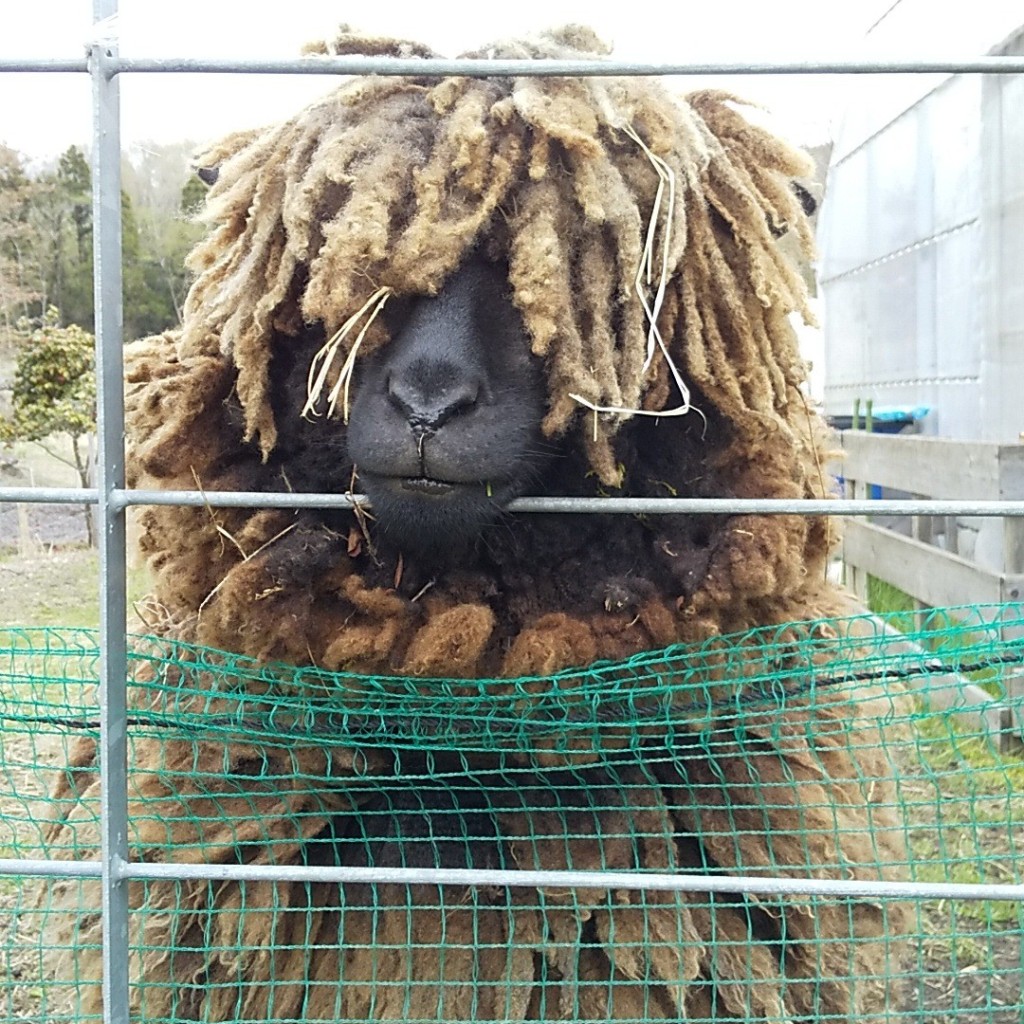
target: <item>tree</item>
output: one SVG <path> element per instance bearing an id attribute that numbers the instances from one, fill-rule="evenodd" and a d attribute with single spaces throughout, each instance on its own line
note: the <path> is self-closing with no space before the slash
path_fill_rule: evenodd
<path id="1" fill-rule="evenodd" d="M 122 181 L 131 201 L 135 222 L 137 226 L 141 275 L 146 287 L 144 292 L 136 295 L 127 290 L 125 312 L 126 338 L 135 333 L 156 333 L 180 322 L 181 309 L 192 278 L 184 265 L 185 258 L 204 230 L 190 219 L 192 211 L 188 203 L 183 203 L 183 192 L 192 197 L 194 189 L 182 184 L 192 180 L 205 193 L 205 188 L 189 167 L 195 143 L 183 140 L 175 143 L 164 144 L 147 141 L 131 148 L 124 163 Z"/>
<path id="2" fill-rule="evenodd" d="M 54 302 L 60 308 L 62 323 L 75 323 L 88 330 L 93 328 L 94 318 L 91 173 L 88 161 L 80 148 L 71 145 L 61 156 L 53 180 L 58 202 L 62 210 L 61 241 L 62 262 L 55 276 Z"/>
<path id="3" fill-rule="evenodd" d="M 91 446 L 96 420 L 96 386 L 94 340 L 92 335 L 76 325 L 59 326 L 59 312 L 52 306 L 36 324 L 21 322 L 23 338 L 17 355 L 12 392 L 12 412 L 10 418 L 0 420 L 0 439 L 6 442 L 25 441 L 36 443 L 52 456 L 75 469 L 82 487 L 91 486 L 94 467 Z M 84 506 L 89 545 L 95 542 L 92 511 Z M 70 456 L 54 447 L 54 440 L 62 437 L 70 442 Z"/>
<path id="4" fill-rule="evenodd" d="M 26 174 L 20 155 L 8 147 L 0 145 L 0 327 L 1 341 L 9 341 L 13 335 L 15 322 L 33 312 L 32 306 L 40 297 L 39 284 L 43 276 L 37 260 L 41 251 L 37 232 L 31 216 L 31 205 L 39 190 Z"/>
<path id="5" fill-rule="evenodd" d="M 180 201 L 180 212 L 187 217 L 193 217 L 198 213 L 204 202 L 209 187 L 195 174 L 190 174 L 181 190 Z"/>
<path id="6" fill-rule="evenodd" d="M 60 156 L 58 164 L 57 179 L 69 203 L 71 219 L 74 225 L 77 255 L 79 260 L 83 263 L 91 259 L 92 248 L 91 171 L 88 162 L 80 149 L 76 146 L 71 146 Z"/>
<path id="7" fill-rule="evenodd" d="M 17 341 L 14 326 L 21 318 L 40 319 L 52 305 L 59 310 L 59 325 L 76 324 L 89 333 L 94 329 L 92 187 L 89 163 L 82 149 L 72 145 L 47 169 L 31 174 L 17 153 L 0 145 L 0 344 L 7 338 Z M 191 280 L 183 261 L 203 231 L 181 209 L 189 143 L 163 147 L 148 146 L 123 163 L 125 187 L 122 192 L 123 318 L 126 340 L 166 330 L 180 322 L 181 308 Z M 194 198 L 195 185 L 187 194 Z"/>
<path id="8" fill-rule="evenodd" d="M 71 146 L 61 157 L 56 168 L 29 176 L 16 153 L 0 148 L 0 283 L 6 286 L 0 294 L 3 322 L 8 329 L 21 317 L 40 318 L 52 304 L 59 309 L 62 323 L 73 322 L 91 330 L 93 322 L 90 175 L 83 153 Z"/>
<path id="9" fill-rule="evenodd" d="M 122 191 L 123 282 L 124 302 L 124 337 L 129 340 L 163 331 L 179 322 L 180 316 L 175 292 L 168 279 L 164 265 L 166 254 L 163 250 L 172 234 L 172 225 L 164 223 L 154 228 L 152 216 L 146 219 L 148 230 L 143 231 L 135 212 L 135 207 L 128 193 Z"/>

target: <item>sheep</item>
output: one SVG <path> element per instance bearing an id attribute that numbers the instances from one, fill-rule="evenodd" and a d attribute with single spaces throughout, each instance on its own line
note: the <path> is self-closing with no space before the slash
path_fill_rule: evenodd
<path id="1" fill-rule="evenodd" d="M 779 706 L 704 703 L 657 661 L 672 644 L 709 652 L 702 692 L 737 693 L 764 665 L 753 645 L 715 649 L 725 634 L 805 620 L 825 664 L 829 639 L 856 645 L 827 623 L 851 608 L 823 571 L 834 535 L 827 517 L 507 515 L 518 494 L 823 498 L 825 429 L 800 392 L 805 373 L 787 317 L 807 310 L 801 278 L 775 245 L 784 228 L 810 253 L 808 222 L 790 182 L 808 171 L 806 159 L 745 119 L 733 97 L 704 91 L 680 101 L 644 79 L 412 78 L 354 80 L 284 124 L 229 139 L 206 155 L 211 232 L 190 258 L 196 274 L 181 330 L 134 344 L 126 356 L 131 485 L 370 494 L 372 509 L 303 511 L 148 507 L 139 522 L 160 616 L 148 624 L 186 658 L 191 643 L 299 671 L 284 693 L 327 716 L 319 731 L 271 736 L 241 729 L 238 709 L 268 698 L 275 684 L 253 671 L 228 688 L 212 669 L 157 661 L 158 685 L 132 688 L 137 709 L 202 709 L 189 728 L 141 731 L 132 743 L 132 845 L 141 859 L 321 865 L 640 870 L 894 879 L 906 863 L 888 766 L 876 740 L 893 701 L 877 683 L 820 702 L 799 693 Z M 134 1008 L 139 1020 L 849 1019 L 882 1006 L 906 908 L 849 900 L 548 888 L 184 882 L 134 889 Z M 54 883 L 48 895 L 47 945 L 75 952 L 55 969 L 73 985 L 80 1013 L 99 1007 L 95 918 L 75 918 L 82 883 Z M 75 857 L 95 835 L 96 745 L 83 738 L 61 783 L 50 841 L 58 855 Z M 601 56 L 601 44 L 584 29 L 489 48 L 495 56 Z M 594 663 L 609 664 L 618 712 L 593 708 L 585 688 Z M 408 45 L 342 35 L 321 52 L 409 52 Z M 377 725 L 359 710 L 371 694 L 383 703 Z M 621 665 L 649 651 L 647 676 Z M 467 705 L 485 709 L 473 720 L 447 717 Z"/>

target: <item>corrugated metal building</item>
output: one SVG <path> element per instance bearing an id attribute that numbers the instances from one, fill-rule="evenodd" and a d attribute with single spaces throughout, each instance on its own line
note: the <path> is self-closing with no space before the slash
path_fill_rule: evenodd
<path id="1" fill-rule="evenodd" d="M 882 406 L 929 407 L 922 431 L 951 438 L 1014 442 L 1024 433 L 1024 76 L 896 76 L 850 82 L 850 106 L 836 135 L 819 226 L 821 294 L 824 302 L 825 410 L 831 416 L 849 415 L 857 398 Z M 869 36 L 873 55 L 903 56 L 978 53 L 1024 53 L 1024 13 L 1018 4 L 988 3 L 956 6 L 939 14 L 931 0 L 903 0 L 880 21 Z"/>

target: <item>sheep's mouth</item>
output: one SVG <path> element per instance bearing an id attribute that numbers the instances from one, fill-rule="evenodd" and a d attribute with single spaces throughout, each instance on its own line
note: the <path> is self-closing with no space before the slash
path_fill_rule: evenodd
<path id="1" fill-rule="evenodd" d="M 509 481 L 457 480 L 428 476 L 376 476 L 375 482 L 393 492 L 398 491 L 416 497 L 437 498 L 466 496 L 492 498 L 504 493 Z"/>
<path id="2" fill-rule="evenodd" d="M 358 478 L 372 506 L 374 520 L 382 533 L 404 550 L 415 550 L 437 561 L 451 560 L 469 548 L 486 528 L 503 516 L 502 510 L 518 490 L 510 481 L 467 480 L 463 481 L 427 476 L 378 475 L 361 471 Z"/>
<path id="3" fill-rule="evenodd" d="M 441 496 L 450 494 L 458 488 L 466 487 L 468 485 L 429 477 L 409 477 L 407 478 L 398 478 L 397 482 L 403 490 L 429 496 Z"/>

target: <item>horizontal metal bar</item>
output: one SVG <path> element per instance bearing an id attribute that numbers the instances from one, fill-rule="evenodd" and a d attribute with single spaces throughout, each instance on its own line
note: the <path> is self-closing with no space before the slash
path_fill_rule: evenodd
<path id="1" fill-rule="evenodd" d="M 86 57 L 80 58 L 0 58 L 0 72 L 35 72 L 52 73 L 85 72 L 89 69 Z"/>
<path id="2" fill-rule="evenodd" d="M 957 515 L 972 516 L 1024 516 L 1024 501 L 931 501 L 884 499 L 872 500 L 824 499 L 642 498 L 614 498 L 528 497 L 510 502 L 509 510 L 515 512 L 576 512 L 626 514 L 771 514 L 871 516 L 880 514 L 939 516 Z"/>
<path id="3" fill-rule="evenodd" d="M 873 60 L 819 59 L 811 61 L 718 61 L 663 63 L 611 60 L 510 60 L 370 57 L 354 56 L 268 59 L 134 58 L 121 57 L 110 60 L 105 67 L 109 73 L 203 73 L 325 75 L 354 75 L 358 74 L 479 77 L 504 76 L 537 77 L 568 76 L 598 77 L 621 76 L 819 75 L 924 74 L 982 73 L 987 74 L 1024 74 L 1024 55 L 971 56 L 962 58 L 930 58 Z M 84 59 L 0 59 L 0 72 L 62 72 L 87 70 Z"/>
<path id="4" fill-rule="evenodd" d="M 268 74 L 358 74 L 486 77 L 499 76 L 549 77 L 556 76 L 641 76 L 923 73 L 1024 73 L 1024 56 L 1006 56 L 970 57 L 959 60 L 943 59 L 919 59 L 872 61 L 848 60 L 654 63 L 630 61 L 441 59 L 370 57 L 355 56 L 252 60 L 121 58 L 113 63 L 113 71 L 138 73 L 169 72 Z"/>
<path id="5" fill-rule="evenodd" d="M 512 501 L 507 510 L 520 513 L 675 514 L 776 514 L 854 516 L 886 515 L 923 516 L 1024 517 L 1024 501 L 1003 500 L 827 499 L 771 499 L 529 496 Z M 348 508 L 370 505 L 365 495 L 332 493 L 200 491 L 178 490 L 116 489 L 110 492 L 110 502 L 115 508 L 136 505 L 165 506 L 268 508 Z M 96 504 L 97 492 L 93 489 L 23 488 L 0 488 L 0 502 L 71 504 Z"/>
<path id="6" fill-rule="evenodd" d="M 0 858 L 0 877 L 22 877 L 31 876 L 100 878 L 102 870 L 101 861 L 79 861 Z"/>
<path id="7" fill-rule="evenodd" d="M 644 891 L 814 896 L 839 898 L 864 897 L 916 900 L 946 899 L 1024 901 L 1024 883 L 933 883 L 896 881 L 625 872 L 356 867 L 342 866 L 153 863 L 133 862 L 119 865 L 118 876 L 138 880 L 186 880 L 299 882 L 422 885 L 493 886 L 514 888 L 621 889 Z M 22 861 L 0 859 L 0 875 L 99 876 L 100 862 Z"/>
<path id="8" fill-rule="evenodd" d="M 0 487 L 0 502 L 21 503 L 68 504 L 96 504 L 98 499 L 97 489 L 33 487 Z"/>
<path id="9" fill-rule="evenodd" d="M 127 863 L 122 870 L 131 878 L 164 879 L 179 877 L 182 868 L 197 869 L 193 877 L 227 880 L 239 879 L 295 881 L 315 880 L 329 882 L 513 887 L 517 888 L 628 889 L 639 891 L 736 892 L 764 895 L 879 896 L 916 899 L 998 899 L 1024 901 L 1024 884 L 999 883 L 985 884 L 892 882 L 839 879 L 810 879 L 632 872 L 393 868 L 322 866 L 311 879 L 309 866 L 233 865 L 186 865 L 163 863 Z"/>

